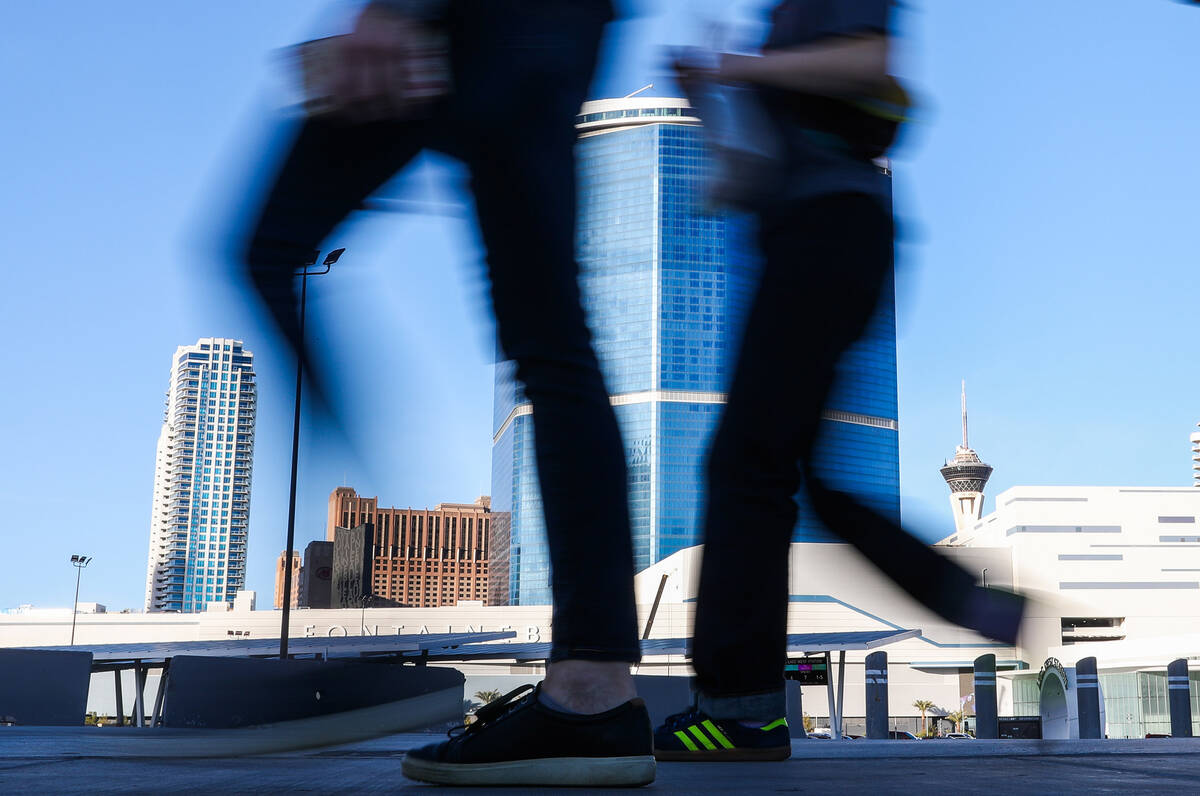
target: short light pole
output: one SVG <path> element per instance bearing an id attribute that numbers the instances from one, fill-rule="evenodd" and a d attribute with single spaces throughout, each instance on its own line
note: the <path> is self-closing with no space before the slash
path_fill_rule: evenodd
<path id="1" fill-rule="evenodd" d="M 81 555 L 71 555 L 71 564 L 77 569 L 77 580 L 73 607 L 71 636 L 70 645 L 74 645 L 78 599 L 82 569 L 86 567 L 92 559 L 92 557 Z"/>
<path id="2" fill-rule="evenodd" d="M 298 453 L 301 413 L 301 392 L 303 373 L 303 344 L 305 324 L 307 285 L 308 276 L 322 275 L 328 273 L 344 252 L 344 247 L 330 252 L 322 263 L 324 270 L 309 270 L 317 263 L 320 252 L 315 250 L 308 261 L 302 264 L 298 272 L 302 279 L 299 325 L 299 336 L 297 342 L 297 367 L 292 448 L 286 557 L 288 571 L 284 581 L 282 624 L 280 636 L 280 660 L 288 658 L 288 641 L 292 584 L 290 569 L 294 548 L 295 511 L 297 483 Z"/>
<path id="3" fill-rule="evenodd" d="M 362 608 L 360 617 L 361 633 L 362 637 L 366 635 L 365 628 L 365 611 L 368 604 L 372 599 L 373 595 L 369 593 L 365 593 L 361 595 L 360 600 Z"/>
<path id="4" fill-rule="evenodd" d="M 983 568 L 982 571 L 983 583 L 983 587 L 987 589 L 987 578 L 988 568 Z"/>

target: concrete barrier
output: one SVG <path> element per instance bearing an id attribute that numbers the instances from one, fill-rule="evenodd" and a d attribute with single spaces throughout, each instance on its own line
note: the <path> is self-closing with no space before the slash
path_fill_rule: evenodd
<path id="1" fill-rule="evenodd" d="M 1100 693 L 1097 668 L 1097 661 L 1095 657 L 1088 657 L 1077 661 L 1075 668 L 1078 726 L 1078 738 L 1083 739 L 1099 739 L 1103 737 L 1103 730 L 1100 713 Z"/>
<path id="2" fill-rule="evenodd" d="M 880 651 L 868 654 L 865 659 L 866 717 L 866 738 L 885 740 L 889 738 L 888 714 L 888 669 L 886 652 Z"/>
<path id="3" fill-rule="evenodd" d="M 804 739 L 809 738 L 804 726 L 803 713 L 802 690 L 800 683 L 793 680 L 786 680 L 787 718 L 790 737 Z"/>
<path id="4" fill-rule="evenodd" d="M 976 712 L 976 739 L 998 739 L 999 735 L 996 671 L 996 658 L 994 654 L 985 654 L 974 659 L 974 688 Z"/>
<path id="5" fill-rule="evenodd" d="M 1187 659 L 1178 659 L 1168 663 L 1167 672 L 1168 699 L 1171 724 L 1171 737 L 1193 737 L 1188 664 Z"/>
<path id="6" fill-rule="evenodd" d="M 84 721 L 93 655 L 89 652 L 12 649 L 0 649 L 0 722 L 26 726 L 63 726 L 82 725 Z"/>
<path id="7" fill-rule="evenodd" d="M 404 715 L 396 715 L 392 732 L 411 731 L 437 723 L 461 720 L 464 676 L 453 668 L 404 666 L 369 659 L 279 660 L 176 655 L 171 660 L 162 709 L 162 725 L 168 728 L 205 729 L 232 729 L 269 725 L 347 714 L 427 696 L 426 723 L 407 723 Z"/>

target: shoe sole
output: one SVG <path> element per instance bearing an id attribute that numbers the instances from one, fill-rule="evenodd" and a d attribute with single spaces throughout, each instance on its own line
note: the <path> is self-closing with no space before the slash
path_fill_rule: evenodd
<path id="1" fill-rule="evenodd" d="M 612 757 L 564 757 L 467 764 L 438 762 L 406 755 L 402 763 L 402 773 L 408 778 L 429 783 L 453 785 L 591 786 L 634 787 L 646 785 L 654 781 L 656 770 L 655 758 L 651 755 Z"/>
<path id="2" fill-rule="evenodd" d="M 664 762 L 738 762 L 761 761 L 779 761 L 789 758 L 791 754 L 791 745 L 785 746 L 762 748 L 742 748 L 707 750 L 655 750 L 656 760 Z"/>

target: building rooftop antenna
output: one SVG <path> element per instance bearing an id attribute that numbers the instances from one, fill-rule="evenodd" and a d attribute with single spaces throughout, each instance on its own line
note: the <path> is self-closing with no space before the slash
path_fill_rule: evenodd
<path id="1" fill-rule="evenodd" d="M 965 378 L 962 382 L 961 403 L 962 425 L 962 446 L 965 450 L 969 448 L 968 441 L 968 431 L 967 408 L 965 389 Z"/>
<path id="2" fill-rule="evenodd" d="M 654 83 L 649 83 L 644 86 L 624 96 L 623 99 L 631 98 L 649 89 L 653 88 Z"/>

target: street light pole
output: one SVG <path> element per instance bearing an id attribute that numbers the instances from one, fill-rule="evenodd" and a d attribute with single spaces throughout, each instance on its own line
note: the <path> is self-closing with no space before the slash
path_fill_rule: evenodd
<path id="1" fill-rule="evenodd" d="M 70 645 L 74 645 L 78 599 L 82 569 L 86 567 L 93 558 L 83 555 L 71 555 L 71 562 L 77 570 L 77 579 L 73 607 L 71 636 Z"/>
<path id="2" fill-rule="evenodd" d="M 325 270 L 317 271 L 308 270 L 316 263 L 320 252 L 315 250 L 309 261 L 303 264 L 299 272 L 302 278 L 302 285 L 299 318 L 299 337 L 297 343 L 297 369 L 294 412 L 287 534 L 287 542 L 281 630 L 280 637 L 280 660 L 288 658 L 288 642 L 292 585 L 291 564 L 293 556 L 298 462 L 298 449 L 301 413 L 301 394 L 303 374 L 303 346 L 306 310 L 307 277 L 327 274 L 346 250 L 342 248 L 331 251 L 322 264 Z"/>
<path id="3" fill-rule="evenodd" d="M 360 599 L 361 605 L 360 619 L 361 633 L 362 637 L 366 635 L 365 628 L 365 610 L 369 601 L 370 601 L 373 595 L 369 593 L 362 594 Z"/>

